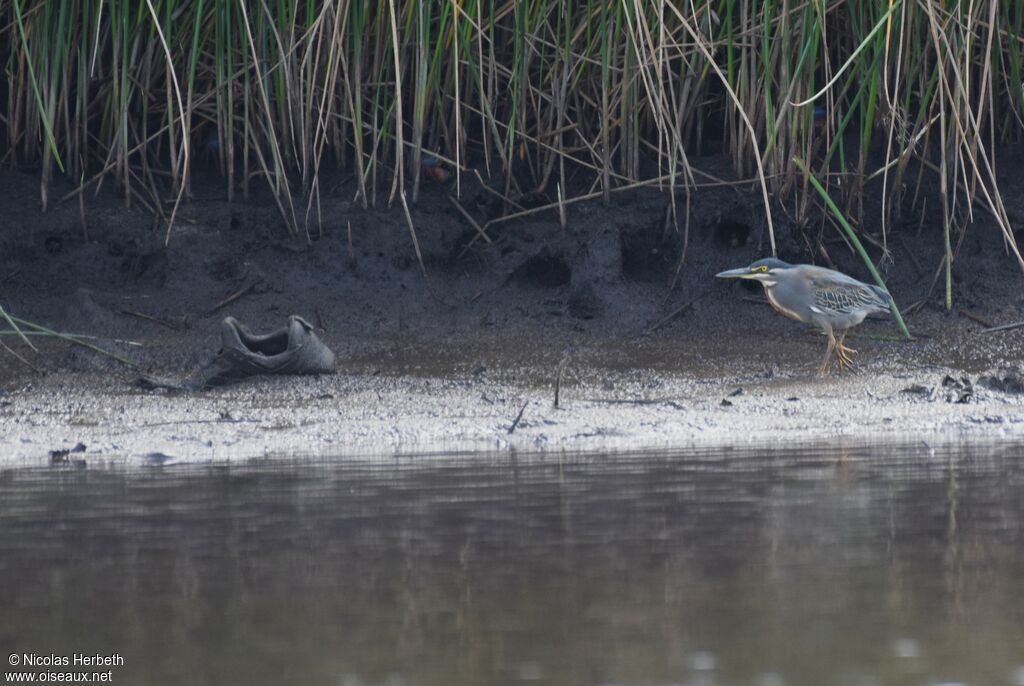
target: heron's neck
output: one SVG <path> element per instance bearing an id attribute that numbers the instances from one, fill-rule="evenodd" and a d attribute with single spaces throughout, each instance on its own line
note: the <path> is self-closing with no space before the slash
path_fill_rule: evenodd
<path id="1" fill-rule="evenodd" d="M 795 312 L 782 306 L 774 296 L 772 287 L 778 284 L 774 282 L 761 282 L 765 287 L 765 293 L 772 307 L 777 311 L 787 317 L 798 320 L 803 321 L 801 317 Z"/>

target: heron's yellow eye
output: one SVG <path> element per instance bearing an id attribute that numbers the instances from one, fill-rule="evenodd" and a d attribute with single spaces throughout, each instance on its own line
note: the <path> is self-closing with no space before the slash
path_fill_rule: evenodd
<path id="1" fill-rule="evenodd" d="M 756 270 L 756 271 L 761 272 L 766 272 L 768 271 L 768 267 L 766 266 L 759 266 Z"/>

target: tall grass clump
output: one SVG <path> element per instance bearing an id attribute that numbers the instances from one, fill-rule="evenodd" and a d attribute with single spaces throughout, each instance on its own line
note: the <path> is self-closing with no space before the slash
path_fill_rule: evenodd
<path id="1" fill-rule="evenodd" d="M 112 182 L 127 203 L 142 205 L 171 225 L 177 202 L 190 193 L 190 170 L 201 160 L 214 160 L 222 172 L 225 198 L 247 197 L 255 180 L 269 186 L 289 233 L 308 236 L 320 226 L 321 173 L 327 166 L 350 168 L 361 205 L 388 203 L 403 191 L 416 202 L 427 156 L 446 161 L 458 178 L 472 171 L 492 180 L 511 211 L 523 194 L 609 193 L 624 186 L 648 182 L 684 194 L 706 180 L 693 157 L 717 149 L 730 156 L 740 179 L 749 179 L 763 196 L 773 246 L 772 207 L 803 222 L 820 199 L 799 161 L 860 227 L 878 227 L 874 239 L 887 254 L 894 216 L 922 210 L 921 184 L 930 178 L 941 187 L 946 282 L 965 228 L 979 210 L 991 214 L 1004 233 L 1006 247 L 1024 269 L 998 188 L 994 152 L 999 145 L 1019 141 L 1024 127 L 1022 4 L 1003 0 L 881 0 L 646 2 L 635 0 L 376 0 L 239 1 L 221 0 L 0 0 L 0 136 L 0 157 L 9 165 L 39 166 L 41 205 L 52 205 L 51 178 L 61 172 L 78 183 L 77 194 Z M 883 198 L 881 215 L 865 217 L 864 196 L 869 187 Z"/>

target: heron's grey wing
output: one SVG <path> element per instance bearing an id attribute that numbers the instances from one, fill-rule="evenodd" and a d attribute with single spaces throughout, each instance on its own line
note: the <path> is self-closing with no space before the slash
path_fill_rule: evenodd
<path id="1" fill-rule="evenodd" d="M 880 311 L 888 309 L 888 301 L 867 284 L 856 283 L 818 282 L 814 284 L 814 307 L 823 313 L 836 315 L 851 314 L 864 311 Z"/>

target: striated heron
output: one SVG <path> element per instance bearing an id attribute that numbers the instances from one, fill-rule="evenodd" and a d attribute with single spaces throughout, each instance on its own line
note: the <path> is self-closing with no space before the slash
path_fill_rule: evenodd
<path id="1" fill-rule="evenodd" d="M 889 312 L 892 297 L 882 288 L 861 282 L 838 271 L 811 265 L 793 265 L 774 258 L 766 258 L 754 262 L 750 266 L 717 273 L 717 277 L 755 280 L 761 283 L 771 305 L 783 315 L 819 327 L 828 337 L 828 345 L 819 373 L 823 374 L 827 372 L 831 355 L 835 351 L 838 370 L 853 366 L 851 355 L 856 351 L 844 345 L 843 341 L 849 329 L 861 323 L 869 314 Z"/>

